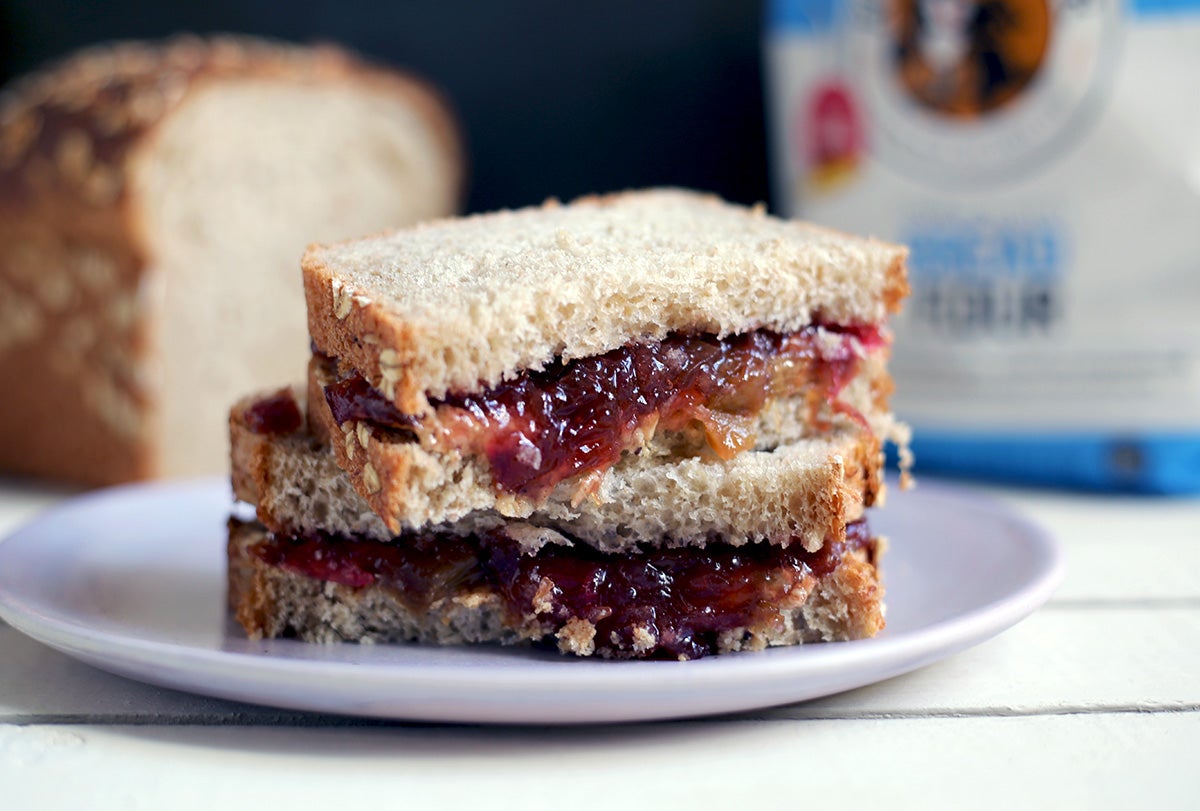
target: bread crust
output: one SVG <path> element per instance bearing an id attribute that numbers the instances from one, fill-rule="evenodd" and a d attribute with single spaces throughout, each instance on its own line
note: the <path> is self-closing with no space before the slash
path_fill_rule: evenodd
<path id="1" fill-rule="evenodd" d="M 880 325 L 908 293 L 906 248 L 768 216 L 761 210 L 729 205 L 714 197 L 677 189 L 657 189 L 586 197 L 565 206 L 552 201 L 538 207 L 427 223 L 370 238 L 309 248 L 302 261 L 310 334 L 317 350 L 356 370 L 407 414 L 424 413 L 430 397 L 478 390 L 523 370 L 540 368 L 551 361 L 599 354 L 632 341 L 660 339 L 670 332 L 702 331 L 725 335 L 761 328 L 790 332 L 812 323 Z"/>
<path id="2" fill-rule="evenodd" d="M 304 428 L 281 434 L 260 433 L 251 427 L 247 414 L 261 399 L 254 394 L 238 401 L 231 410 L 229 418 L 232 488 L 235 499 L 255 506 L 259 521 L 275 532 L 293 533 L 319 529 L 337 534 L 362 536 L 375 539 L 386 539 L 392 536 L 381 520 L 356 493 L 327 446 Z M 304 391 L 298 386 L 290 390 L 303 414 Z"/>
<path id="3" fill-rule="evenodd" d="M 0 377 L 11 382 L 0 427 L 0 469 L 97 485 L 151 477 L 160 473 L 160 448 L 171 438 L 161 436 L 157 420 L 153 346 L 155 265 L 138 198 L 128 185 L 134 168 L 163 126 L 195 91 L 215 81 L 232 78 L 278 78 L 297 83 L 347 83 L 404 98 L 436 131 L 461 198 L 463 157 L 452 116 L 437 92 L 412 77 L 370 66 L 338 48 L 290 46 L 246 37 L 179 38 L 162 43 L 119 43 L 90 49 L 17 82 L 0 97 Z"/>

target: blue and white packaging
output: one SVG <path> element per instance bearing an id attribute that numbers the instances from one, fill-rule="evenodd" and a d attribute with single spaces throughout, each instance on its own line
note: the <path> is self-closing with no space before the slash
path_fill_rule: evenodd
<path id="1" fill-rule="evenodd" d="M 781 213 L 909 244 L 913 295 L 894 324 L 895 411 L 913 426 L 918 470 L 1001 477 L 1035 483 L 1157 493 L 1200 493 L 1200 0 L 775 0 L 768 2 L 765 45 L 775 206 Z"/>

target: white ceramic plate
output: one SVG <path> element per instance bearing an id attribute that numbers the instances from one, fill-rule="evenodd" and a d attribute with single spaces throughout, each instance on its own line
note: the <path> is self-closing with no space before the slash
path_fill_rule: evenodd
<path id="1" fill-rule="evenodd" d="M 850 689 L 910 671 L 991 637 L 1024 617 L 1047 599 L 1064 572 L 1060 551 L 1045 533 L 999 504 L 968 491 L 923 480 L 915 491 L 894 494 L 885 510 L 874 511 L 872 526 L 891 540 L 885 560 L 889 628 L 876 639 L 707 658 L 692 662 L 612 662 L 568 659 L 552 653 L 494 647 L 432 648 L 413 646 L 308 645 L 287 640 L 247 641 L 225 611 L 224 524 L 233 503 L 226 482 L 209 480 L 117 488 L 71 500 L 45 513 L 0 544 L 0 617 L 31 637 L 101 669 L 146 682 L 220 697 L 288 708 L 397 719 L 473 722 L 564 723 L 648 720 L 728 712 L 789 703 Z"/>

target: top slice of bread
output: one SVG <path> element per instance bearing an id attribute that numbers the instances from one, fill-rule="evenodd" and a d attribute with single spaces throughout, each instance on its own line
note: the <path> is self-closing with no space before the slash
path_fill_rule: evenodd
<path id="1" fill-rule="evenodd" d="M 656 189 L 583 198 L 574 202 L 439 221 L 360 240 L 310 248 L 302 261 L 310 332 L 316 350 L 350 364 L 406 413 L 422 413 L 432 398 L 492 385 L 522 370 L 541 368 L 550 361 L 596 355 L 633 341 L 661 339 L 670 332 L 687 331 L 727 335 L 762 328 L 789 332 L 812 323 L 855 325 L 880 324 L 908 293 L 904 248 L 769 215 L 687 190 Z"/>

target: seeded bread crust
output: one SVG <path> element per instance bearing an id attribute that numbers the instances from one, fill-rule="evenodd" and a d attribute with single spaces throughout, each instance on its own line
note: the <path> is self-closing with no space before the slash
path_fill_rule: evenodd
<path id="1" fill-rule="evenodd" d="M 0 429 L 0 469 L 97 485 L 155 476 L 162 472 L 162 448 L 173 439 L 162 434 L 155 388 L 159 364 L 189 364 L 191 357 L 161 357 L 155 348 L 155 305 L 161 280 L 146 230 L 145 201 L 131 184 L 134 174 L 166 123 L 197 91 L 229 79 L 277 79 L 301 86 L 354 86 L 404 101 L 425 121 L 444 151 L 449 199 L 429 214 L 447 214 L 460 193 L 462 160 L 454 125 L 443 103 L 428 88 L 408 76 L 370 67 L 335 47 L 293 47 L 242 37 L 181 38 L 164 43 L 123 43 L 90 49 L 18 82 L 0 96 L 0 377 L 9 382 Z"/>
<path id="2" fill-rule="evenodd" d="M 252 523 L 231 522 L 228 547 L 228 599 L 236 617 L 252 639 L 292 636 L 313 643 L 357 642 L 378 643 L 413 641 L 441 645 L 472 643 L 518 644 L 544 638 L 552 629 L 534 613 L 515 619 L 505 616 L 499 595 L 487 588 L 467 588 L 420 611 L 411 610 L 393 590 L 379 584 L 357 589 L 308 577 L 266 564 L 250 550 L 268 538 L 264 529 Z M 718 638 L 718 653 L 827 641 L 840 641 L 873 637 L 884 627 L 883 587 L 874 563 L 860 550 L 846 556 L 832 574 L 809 592 L 798 590 L 759 626 L 731 629 Z M 559 651 L 586 657 L 595 654 L 595 625 L 576 618 L 556 632 Z"/>
<path id="3" fill-rule="evenodd" d="M 258 402 L 258 397 L 248 397 L 238 402 L 230 412 L 231 480 L 234 497 L 255 507 L 260 521 L 274 532 L 300 532 L 319 529 L 338 535 L 360 535 L 379 540 L 392 537 L 383 522 L 357 494 L 326 445 L 306 430 L 280 434 L 266 434 L 253 431 L 247 423 L 247 410 Z M 302 409 L 304 401 L 302 388 L 297 387 L 292 392 Z"/>
<path id="4" fill-rule="evenodd" d="M 321 530 L 337 534 L 354 534 L 387 541 L 404 529 L 440 525 L 460 534 L 498 526 L 519 527 L 508 534 L 534 549 L 560 530 L 603 551 L 626 551 L 646 545 L 700 545 L 716 539 L 735 545 L 760 541 L 785 544 L 799 540 L 807 550 L 818 551 L 827 538 L 843 538 L 846 523 L 862 517 L 864 503 L 880 503 L 883 490 L 878 442 L 858 432 L 798 442 L 770 451 L 746 451 L 727 464 L 695 458 L 668 460 L 630 455 L 607 474 L 596 497 L 573 505 L 568 492 L 556 492 L 544 506 L 519 516 L 506 516 L 494 509 L 497 500 L 491 488 L 462 474 L 455 480 L 441 478 L 442 463 L 413 454 L 428 476 L 413 488 L 414 498 L 425 499 L 406 521 L 386 521 L 356 489 L 353 475 L 343 472 L 331 448 L 305 428 L 289 434 L 259 434 L 250 429 L 246 414 L 258 400 L 252 396 L 237 403 L 230 413 L 233 483 L 236 498 L 256 506 L 259 520 L 277 533 Z M 385 467 L 380 474 L 382 482 L 400 481 Z"/>
<path id="5" fill-rule="evenodd" d="M 429 397 L 478 390 L 521 370 L 541 368 L 552 360 L 594 356 L 635 340 L 660 339 L 672 331 L 703 331 L 723 336 L 764 327 L 788 333 L 811 323 L 879 325 L 908 293 L 905 248 L 768 216 L 762 208 L 748 209 L 682 189 L 660 189 L 582 198 L 566 206 L 553 201 L 542 206 L 428 223 L 366 239 L 310 248 L 302 261 L 310 332 L 315 348 L 355 369 L 407 414 L 425 413 Z"/>

